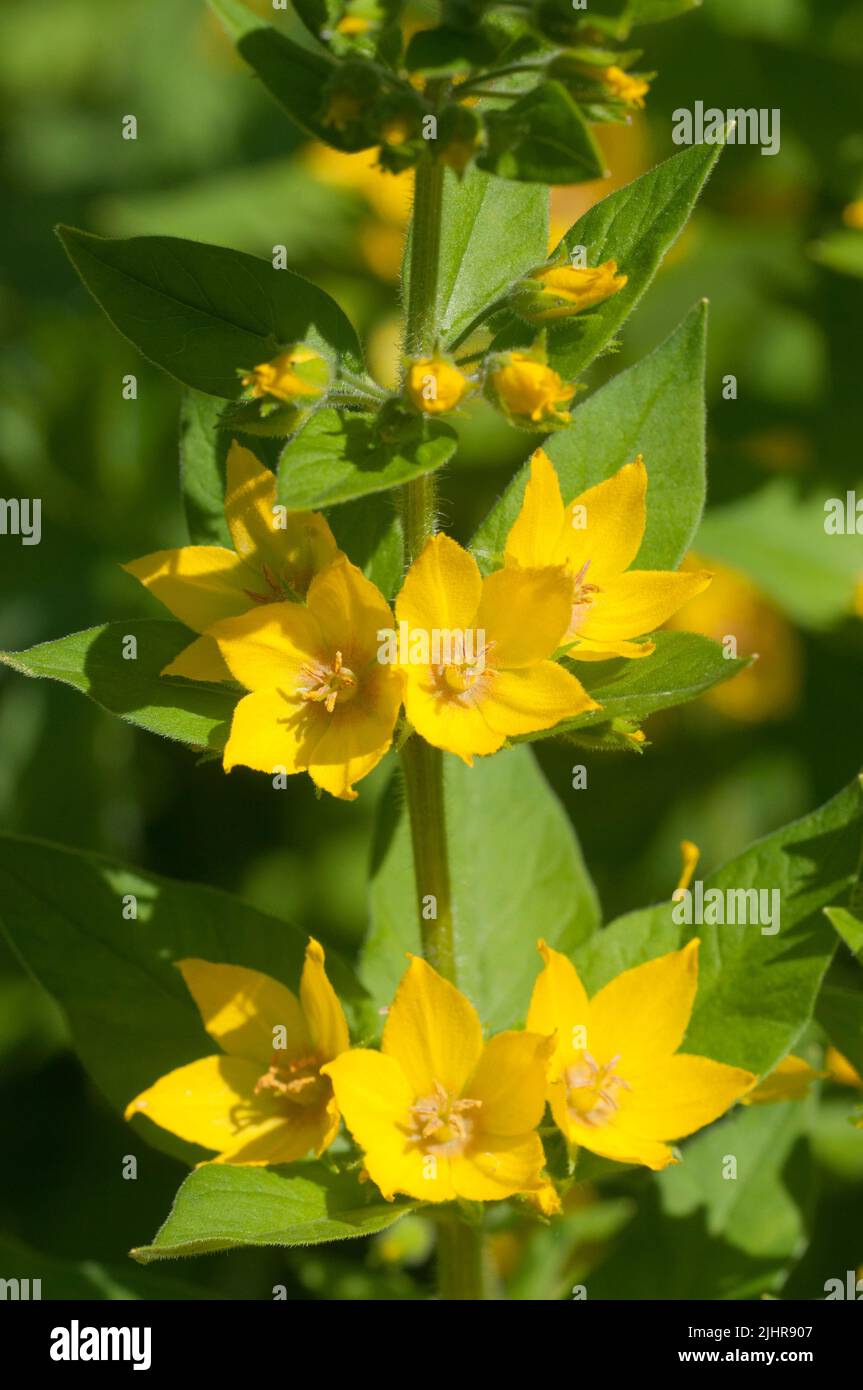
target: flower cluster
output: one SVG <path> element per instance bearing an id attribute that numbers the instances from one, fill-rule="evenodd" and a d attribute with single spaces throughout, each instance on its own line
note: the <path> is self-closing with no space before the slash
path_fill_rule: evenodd
<path id="1" fill-rule="evenodd" d="M 564 506 L 555 469 L 543 451 L 535 453 L 522 508 L 508 536 L 503 567 L 484 578 L 472 554 L 442 533 L 430 538 L 408 572 L 395 605 L 395 618 L 407 635 L 406 650 L 394 655 L 384 636 L 394 630 L 394 614 L 382 593 L 340 550 L 325 518 L 317 513 L 287 510 L 276 502 L 276 478 L 251 452 L 234 443 L 227 459 L 226 521 L 235 548 L 197 545 L 154 553 L 125 567 L 198 636 L 165 669 L 162 674 L 215 682 L 234 681 L 246 692 L 237 704 L 223 758 L 226 772 L 239 764 L 271 775 L 308 772 L 317 786 L 337 797 L 353 800 L 355 783 L 372 771 L 390 748 L 402 705 L 410 728 L 428 742 L 471 763 L 475 756 L 495 753 L 511 739 L 544 731 L 598 708 L 566 662 L 649 656 L 653 647 L 633 640 L 651 632 L 710 581 L 707 572 L 630 571 L 645 530 L 647 474 L 640 458 Z"/>
<path id="2" fill-rule="evenodd" d="M 559 1208 L 538 1129 L 547 1104 L 568 1145 L 620 1161 L 659 1170 L 677 1160 L 669 1144 L 709 1124 L 752 1089 L 757 1079 L 747 1071 L 679 1051 L 696 998 L 699 941 L 618 975 L 590 1000 L 570 959 L 540 942 L 543 968 L 535 982 L 525 1030 L 504 1031 L 485 1042 L 479 1017 L 470 1001 L 423 960 L 413 956 L 387 1015 L 380 1048 L 351 1047 L 344 1014 L 325 972 L 323 950 L 313 939 L 307 949 L 299 996 L 255 970 L 186 960 L 178 963 L 208 1032 L 224 1051 L 172 1071 L 129 1103 L 127 1118 L 139 1113 L 188 1141 L 216 1151 L 215 1163 L 282 1164 L 329 1148 L 338 1133 L 341 1116 L 363 1155 L 365 1173 L 389 1201 L 399 1192 L 428 1202 L 497 1200 L 523 1193 L 548 1214 Z"/>

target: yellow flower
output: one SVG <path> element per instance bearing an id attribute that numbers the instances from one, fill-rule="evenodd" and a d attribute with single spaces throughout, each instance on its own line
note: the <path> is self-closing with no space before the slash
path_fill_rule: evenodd
<path id="1" fill-rule="evenodd" d="M 406 392 L 415 408 L 427 414 L 438 414 L 453 411 L 472 388 L 471 381 L 447 358 L 436 355 L 411 362 L 407 372 Z"/>
<path id="2" fill-rule="evenodd" d="M 629 277 L 617 273 L 617 262 L 610 260 L 597 267 L 578 267 L 567 264 L 552 266 L 532 272 L 515 290 L 515 306 L 518 313 L 531 322 L 546 322 L 570 317 L 607 299 L 620 291 L 627 283 Z"/>
<path id="3" fill-rule="evenodd" d="M 257 366 L 241 377 L 241 384 L 250 390 L 252 398 L 270 397 L 283 402 L 292 402 L 297 399 L 321 397 L 329 382 L 329 368 L 324 358 L 312 349 L 303 344 L 297 344 L 287 349 L 270 361 Z"/>
<path id="4" fill-rule="evenodd" d="M 155 552 L 122 567 L 140 581 L 182 623 L 201 634 L 222 618 L 235 616 L 291 596 L 304 598 L 313 577 L 341 554 L 325 517 L 313 512 L 283 510 L 276 505 L 276 477 L 247 450 L 234 442 L 229 452 L 226 471 L 225 516 L 235 549 L 214 545 L 185 547 Z M 212 637 L 204 634 L 183 650 L 161 674 L 211 681 L 232 679 Z"/>
<path id="5" fill-rule="evenodd" d="M 324 951 L 314 939 L 309 939 L 298 998 L 282 984 L 252 969 L 191 959 L 177 962 L 207 1031 L 224 1051 L 181 1067 L 160 1078 L 127 1105 L 126 1120 L 141 1112 L 156 1124 L 185 1140 L 218 1152 L 212 1163 L 279 1164 L 299 1159 L 312 1150 L 318 1156 L 333 1142 L 340 1123 L 331 1083 L 321 1068 L 351 1046 L 343 1010 L 326 974 Z"/>
<path id="6" fill-rule="evenodd" d="M 845 225 L 855 230 L 863 230 L 863 199 L 857 199 L 846 206 L 843 211 L 842 217 Z"/>
<path id="7" fill-rule="evenodd" d="M 611 66 L 602 70 L 600 75 L 604 83 L 611 94 L 628 105 L 643 109 L 645 105 L 644 99 L 651 87 L 647 80 L 630 74 L 617 66 Z"/>
<path id="8" fill-rule="evenodd" d="M 803 649 L 797 633 L 773 602 L 743 573 L 709 561 L 713 580 L 709 590 L 695 598 L 683 614 L 671 616 L 668 626 L 673 629 L 700 632 L 721 643 L 733 635 L 740 655 L 758 654 L 753 664 L 705 694 L 704 700 L 725 717 L 741 723 L 750 724 L 786 718 L 799 703 L 803 679 Z M 699 556 L 689 555 L 681 570 L 698 570 L 705 563 Z"/>
<path id="9" fill-rule="evenodd" d="M 668 1142 L 685 1137 L 715 1120 L 750 1089 L 757 1079 L 749 1072 L 702 1057 L 678 1052 L 688 1026 L 696 994 L 698 974 L 698 939 L 693 939 L 686 947 L 619 974 L 590 1000 L 572 962 L 541 941 L 538 946 L 546 964 L 534 987 L 526 1026 L 533 1032 L 556 1032 L 556 1046 L 548 1069 L 548 1097 L 554 1119 L 570 1144 L 620 1162 L 642 1164 L 657 1171 L 676 1161 Z"/>
<path id="10" fill-rule="evenodd" d="M 831 1045 L 826 1052 L 825 1065 L 830 1079 L 838 1084 L 863 1089 L 863 1079 L 852 1064 L 840 1051 Z"/>
<path id="11" fill-rule="evenodd" d="M 747 1095 L 741 1098 L 744 1105 L 770 1104 L 785 1101 L 805 1099 L 813 1083 L 824 1075 L 813 1068 L 803 1059 L 794 1055 L 788 1055 Z"/>
<path id="12" fill-rule="evenodd" d="M 565 383 L 558 373 L 529 354 L 522 352 L 511 352 L 501 359 L 498 366 L 492 371 L 490 381 L 498 403 L 511 417 L 536 424 L 549 422 L 566 423 L 571 417 L 569 412 L 561 408 L 570 402 L 576 391 L 576 385 Z"/>
<path id="13" fill-rule="evenodd" d="M 342 555 L 311 582 L 305 605 L 289 602 L 271 604 L 215 624 L 211 632 L 233 677 L 251 693 L 238 702 L 223 759 L 226 772 L 239 764 L 270 774 L 308 772 L 317 786 L 342 799 L 355 799 L 353 784 L 373 770 L 389 748 L 401 700 L 401 679 L 397 669 L 377 662 L 378 630 L 392 628 L 392 612 L 376 586 Z"/>
<path id="14" fill-rule="evenodd" d="M 430 539 L 409 571 L 396 604 L 397 617 L 407 633 L 409 659 L 404 664 L 406 718 L 427 742 L 458 755 L 470 766 L 474 756 L 499 751 L 508 737 L 539 731 L 597 707 L 571 674 L 550 659 L 560 644 L 569 619 L 572 585 L 562 570 L 502 570 L 484 579 L 472 555 L 442 533 Z"/>
<path id="15" fill-rule="evenodd" d="M 577 660 L 605 660 L 615 656 L 635 658 L 651 655 L 655 644 L 629 640 L 659 628 L 674 612 L 711 582 L 709 572 L 628 571 L 640 548 L 646 524 L 647 472 L 640 456 L 611 477 L 584 492 L 564 508 L 557 474 L 548 456 L 540 448 L 531 458 L 531 474 L 520 513 L 509 533 L 505 553 L 505 565 L 535 569 L 543 566 L 564 567 L 574 580 L 573 607 L 565 641 L 577 644 L 567 654 Z"/>
<path id="16" fill-rule="evenodd" d="M 365 1154 L 366 1171 L 388 1201 L 399 1192 L 434 1203 L 451 1200 L 489 1201 L 543 1188 L 544 1152 L 535 1129 L 544 1112 L 545 1068 L 551 1039 L 520 1031 L 502 1032 L 484 1045 L 480 1021 L 470 1001 L 422 960 L 413 956 L 387 1016 L 380 1052 L 358 1048 L 342 1054 L 325 1067 L 347 1126 Z"/>

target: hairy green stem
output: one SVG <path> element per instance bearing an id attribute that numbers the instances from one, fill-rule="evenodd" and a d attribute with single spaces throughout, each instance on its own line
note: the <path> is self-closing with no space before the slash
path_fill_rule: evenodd
<path id="1" fill-rule="evenodd" d="M 412 840 L 418 913 L 421 925 L 424 955 L 440 974 L 454 982 L 456 973 L 450 880 L 444 802 L 442 753 L 415 734 L 405 743 L 401 754 Z"/>
<path id="2" fill-rule="evenodd" d="M 438 1240 L 439 1298 L 445 1301 L 476 1301 L 488 1298 L 484 1250 L 481 1232 L 475 1227 L 464 1222 L 456 1210 L 441 1217 L 438 1226 Z"/>

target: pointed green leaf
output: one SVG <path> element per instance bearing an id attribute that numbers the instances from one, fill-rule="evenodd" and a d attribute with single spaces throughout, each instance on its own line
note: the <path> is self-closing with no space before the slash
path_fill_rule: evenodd
<path id="1" fill-rule="evenodd" d="M 543 446 L 557 469 L 565 504 L 586 489 L 607 478 L 642 452 L 648 473 L 647 522 L 644 538 L 633 569 L 674 569 L 681 561 L 699 524 L 705 497 L 705 425 L 704 378 L 706 347 L 706 303 L 695 306 L 674 333 L 650 355 L 612 379 L 574 411 L 571 424 L 550 437 Z M 478 530 L 471 544 L 481 568 L 487 573 L 502 565 L 507 535 L 520 510 L 530 472 L 527 461 Z"/>
<path id="2" fill-rule="evenodd" d="M 421 1204 L 407 1200 L 384 1202 L 371 1183 L 361 1186 L 355 1174 L 332 1174 L 319 1163 L 277 1168 L 221 1165 L 200 1167 L 185 1180 L 177 1195 L 171 1212 L 151 1244 L 130 1252 L 141 1263 L 252 1246 L 302 1247 L 365 1236 L 385 1229 Z"/>
<path id="3" fill-rule="evenodd" d="M 824 910 L 829 921 L 853 954 L 859 957 L 863 957 L 863 920 L 842 908 L 831 907 Z"/>
<path id="4" fill-rule="evenodd" d="M 447 424 L 421 417 L 400 426 L 397 440 L 384 443 L 375 416 L 325 408 L 316 412 L 302 430 L 284 447 L 279 466 L 279 501 L 292 509 L 311 509 L 329 506 L 368 494 L 389 490 L 444 465 L 457 448 L 457 436 Z"/>
<path id="5" fill-rule="evenodd" d="M 355 332 L 343 312 L 324 291 L 292 272 L 245 253 L 172 237 L 102 238 L 67 226 L 57 232 L 82 281 L 117 329 L 151 361 L 188 386 L 211 395 L 234 399 L 242 390 L 238 372 L 273 358 L 283 346 L 302 340 L 335 364 L 342 360 L 353 371 L 362 371 L 361 351 Z"/>
<path id="6" fill-rule="evenodd" d="M 582 112 L 562 84 L 553 80 L 540 83 L 506 109 L 486 111 L 487 150 L 476 157 L 478 167 L 501 178 L 547 184 L 574 184 L 602 177 L 605 168 L 602 153 Z"/>
<path id="7" fill-rule="evenodd" d="M 696 935 L 701 941 L 698 995 L 683 1050 L 766 1074 L 789 1052 L 812 1017 L 816 999 L 836 945 L 836 937 L 823 915 L 823 907 L 838 900 L 859 882 L 863 821 L 863 780 L 857 779 L 822 808 L 762 839 L 703 880 L 703 889 L 779 892 L 779 931 L 766 935 L 759 924 L 713 924 L 680 921 L 685 903 L 665 903 L 628 914 L 596 934 L 575 952 L 578 967 L 590 994 L 622 971 L 684 945 Z"/>
<path id="8" fill-rule="evenodd" d="M 0 661 L 25 675 L 52 679 L 73 686 L 108 711 L 141 728 L 199 749 L 221 750 L 227 740 L 233 709 L 239 697 L 237 690 L 174 677 L 163 678 L 160 673 L 197 636 L 179 623 L 157 619 L 108 623 L 16 653 L 0 652 Z M 135 640 L 135 657 L 123 657 L 124 648 L 131 652 L 130 637 Z"/>
<path id="9" fill-rule="evenodd" d="M 474 1002 L 491 1032 L 523 1022 L 537 965 L 536 942 L 540 934 L 559 949 L 569 950 L 593 930 L 599 920 L 596 896 L 569 820 L 526 747 L 479 759 L 471 770 L 453 756 L 445 758 L 445 793 L 459 985 Z M 372 924 L 363 954 L 362 979 L 380 1005 L 388 1005 L 405 967 L 405 952 L 421 950 L 410 834 L 399 789 L 392 785 L 379 810 L 371 894 Z"/>

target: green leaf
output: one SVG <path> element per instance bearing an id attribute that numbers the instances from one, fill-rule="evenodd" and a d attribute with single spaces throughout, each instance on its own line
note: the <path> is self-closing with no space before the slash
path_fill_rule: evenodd
<path id="1" fill-rule="evenodd" d="M 634 26 L 660 22 L 672 19 L 699 6 L 703 0 L 629 0 L 623 15 Z"/>
<path id="2" fill-rule="evenodd" d="M 491 1032 L 523 1022 L 538 966 L 536 939 L 542 935 L 557 949 L 570 950 L 593 931 L 598 921 L 598 903 L 570 822 L 527 748 L 518 748 L 479 760 L 471 770 L 453 756 L 444 758 L 445 812 L 450 855 L 455 941 L 459 986 L 470 996 Z M 392 783 L 378 811 L 371 896 L 371 929 L 364 951 L 361 976 L 377 1002 L 388 1006 L 405 967 L 405 952 L 421 949 L 409 829 L 399 789 Z"/>
<path id="3" fill-rule="evenodd" d="M 322 123 L 326 105 L 325 86 L 339 66 L 323 51 L 298 45 L 235 0 L 208 0 L 209 5 L 235 43 L 238 53 L 253 70 L 266 89 L 301 130 L 343 151 L 354 151 L 370 147 L 377 142 L 369 139 L 351 140 L 333 126 Z"/>
<path id="4" fill-rule="evenodd" d="M 505 293 L 522 275 L 545 259 L 548 235 L 548 190 L 504 182 L 471 167 L 461 181 L 448 168 L 445 174 L 436 318 L 436 329 L 443 341 L 452 345 L 464 337 L 477 316 Z M 409 246 L 405 256 L 405 295 L 409 284 Z"/>
<path id="5" fill-rule="evenodd" d="M 420 72 L 430 76 L 447 76 L 486 66 L 495 56 L 496 46 L 491 37 L 479 29 L 468 30 L 445 25 L 440 25 L 432 29 L 421 30 L 413 34 L 408 43 L 405 55 L 405 66 L 409 72 Z"/>
<path id="6" fill-rule="evenodd" d="M 224 510 L 226 479 L 226 462 L 231 443 L 231 434 L 219 430 L 218 421 L 224 405 L 219 399 L 188 390 L 184 395 L 181 409 L 180 440 L 181 489 L 190 541 L 195 545 L 216 545 L 233 548 Z"/>
<path id="7" fill-rule="evenodd" d="M 804 627 L 824 629 L 853 613 L 855 588 L 861 572 L 861 541 L 857 534 L 831 535 L 825 531 L 825 495 L 822 487 L 818 496 L 801 499 L 793 481 L 779 478 L 756 493 L 710 511 L 705 516 L 694 544 L 702 555 L 743 571 L 789 616 Z"/>
<path id="8" fill-rule="evenodd" d="M 604 172 L 604 159 L 590 128 L 578 106 L 560 82 L 544 81 L 517 100 L 507 110 L 486 110 L 487 150 L 476 157 L 478 167 L 501 178 L 547 184 L 574 184 L 601 177 Z"/>
<path id="9" fill-rule="evenodd" d="M 132 1301 L 140 1299 L 169 1299 L 173 1301 L 218 1299 L 218 1295 L 203 1287 L 136 1268 L 127 1261 L 120 1265 L 58 1257 L 43 1250 L 36 1250 L 11 1237 L 1 1236 L 0 1241 L 0 1263 L 5 1271 L 15 1271 L 15 1279 L 41 1280 L 41 1297 L 47 1300 L 69 1300 Z"/>
<path id="10" fill-rule="evenodd" d="M 643 1298 L 646 1288 L 655 1299 L 753 1299 L 780 1289 L 791 1266 L 805 1248 L 810 1231 L 815 1191 L 805 1130 L 812 1107 L 798 1101 L 741 1110 L 685 1144 L 683 1162 L 656 1175 L 634 1221 L 611 1258 L 587 1279 L 590 1299 Z M 736 1160 L 736 1178 L 726 1178 L 729 1156 Z"/>
<path id="11" fill-rule="evenodd" d="M 614 337 L 650 285 L 662 261 L 690 217 L 696 201 L 723 148 L 705 145 L 688 148 L 595 205 L 567 232 L 558 250 L 585 247 L 588 265 L 595 266 L 613 258 L 629 280 L 622 290 L 589 312 L 550 326 L 548 334 L 549 363 L 568 380 L 575 380 Z M 531 330 L 512 321 L 499 332 L 496 345 L 511 346 L 531 340 Z"/>
<path id="12" fill-rule="evenodd" d="M 825 914 L 833 927 L 841 937 L 851 952 L 858 957 L 863 957 L 863 922 L 856 916 L 842 908 L 831 907 L 825 909 Z"/>
<path id="13" fill-rule="evenodd" d="M 600 388 L 574 411 L 571 424 L 550 437 L 543 445 L 557 469 L 565 504 L 586 489 L 607 478 L 642 452 L 648 473 L 647 524 L 634 569 L 675 569 L 688 549 L 700 519 L 705 497 L 705 430 L 704 373 L 706 350 L 706 305 L 702 302 L 691 311 L 672 335 L 651 354 Z M 476 533 L 471 546 L 486 574 L 502 564 L 507 535 L 519 512 L 530 473 L 530 462 L 524 465 Z"/>
<path id="14" fill-rule="evenodd" d="M 167 237 L 102 238 L 73 228 L 59 227 L 58 234 L 81 279 L 117 329 L 154 363 L 193 389 L 224 398 L 235 398 L 242 390 L 238 372 L 273 358 L 283 346 L 303 340 L 336 365 L 341 360 L 353 371 L 362 371 L 361 352 L 354 330 L 340 308 L 325 292 L 287 269 L 276 270 L 271 263 L 235 250 Z"/>
<path id="15" fill-rule="evenodd" d="M 77 852 L 32 839 L 0 836 L 0 925 L 20 960 L 66 1012 L 78 1055 L 100 1089 L 120 1113 L 132 1098 L 166 1072 L 219 1050 L 205 1032 L 197 1010 L 174 962 L 190 957 L 245 966 L 263 972 L 295 989 L 300 977 L 307 937 L 294 926 L 255 910 L 236 897 L 201 885 L 171 881 L 100 856 Z M 363 994 L 350 970 L 328 950 L 327 970 L 356 1027 L 364 1005 Z M 135 1130 L 162 1148 L 192 1160 L 209 1155 L 136 1118 Z M 123 915 L 130 894 L 137 903 L 137 920 Z"/>
<path id="16" fill-rule="evenodd" d="M 546 737 L 570 730 L 589 729 L 615 719 L 624 719 L 638 725 L 650 714 L 688 702 L 719 683 L 732 677 L 748 665 L 747 660 L 726 658 L 720 645 L 701 634 L 659 631 L 652 638 L 657 648 L 651 656 L 634 660 L 616 659 L 606 662 L 569 662 L 569 667 L 592 697 L 601 704 L 602 709 L 579 716 L 535 737 Z"/>
<path id="17" fill-rule="evenodd" d="M 809 246 L 810 255 L 819 263 L 836 272 L 858 278 L 863 278 L 863 232 L 851 229 L 841 229 L 833 232 Z"/>
<path id="18" fill-rule="evenodd" d="M 162 678 L 160 673 L 196 635 L 177 622 L 156 620 L 133 620 L 108 623 L 18 652 L 0 652 L 0 661 L 27 676 L 48 678 L 73 686 L 108 711 L 141 728 L 196 748 L 219 751 L 225 746 L 238 693 L 229 688 L 176 678 Z M 137 657 L 123 658 L 124 645 L 130 637 L 135 639 Z"/>
<path id="19" fill-rule="evenodd" d="M 684 945 L 695 936 L 701 939 L 698 995 L 683 1050 L 746 1068 L 760 1075 L 767 1073 L 790 1051 L 811 1018 L 823 978 L 835 949 L 835 937 L 821 910 L 858 884 L 863 840 L 863 779 L 857 779 L 822 808 L 762 839 L 703 880 L 704 890 L 778 890 L 781 913 L 779 932 L 763 935 L 759 925 L 687 924 L 679 920 L 683 904 L 665 903 L 628 914 L 597 933 L 575 952 L 577 965 L 590 995 L 622 971 Z"/>
<path id="20" fill-rule="evenodd" d="M 457 436 L 447 424 L 418 416 L 393 427 L 394 441 L 385 443 L 377 417 L 371 414 L 347 413 L 328 408 L 317 411 L 302 430 L 283 450 L 279 467 L 279 501 L 293 509 L 321 508 L 368 494 L 388 490 L 444 465 L 457 448 Z"/>
<path id="21" fill-rule="evenodd" d="M 404 580 L 404 554 L 402 524 L 391 498 L 378 494 L 371 494 L 335 508 L 327 518 L 339 546 L 379 589 L 387 599 L 392 599 Z"/>
<path id="22" fill-rule="evenodd" d="M 859 1074 L 863 1076 L 863 981 L 856 989 L 834 984 L 825 985 L 818 998 L 815 1013 L 816 1018 L 832 1044 L 852 1065 Z"/>
<path id="23" fill-rule="evenodd" d="M 422 1204 L 409 1201 L 384 1202 L 370 1183 L 361 1187 L 355 1174 L 332 1175 L 318 1163 L 279 1169 L 222 1165 L 207 1165 L 192 1173 L 182 1184 L 170 1214 L 151 1245 L 130 1252 L 141 1263 L 252 1246 L 300 1247 L 365 1236 L 385 1229 Z"/>

